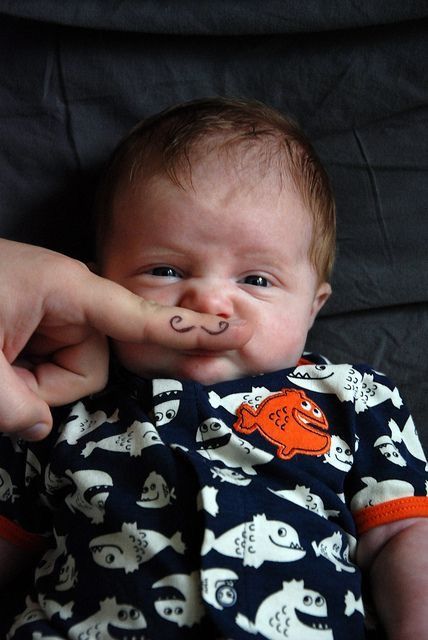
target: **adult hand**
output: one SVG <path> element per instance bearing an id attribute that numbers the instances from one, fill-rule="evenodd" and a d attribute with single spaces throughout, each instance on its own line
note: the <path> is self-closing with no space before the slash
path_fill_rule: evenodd
<path id="1" fill-rule="evenodd" d="M 222 350 L 236 348 L 245 343 L 249 337 L 247 327 L 240 323 L 228 322 L 213 316 L 175 307 L 164 307 L 144 300 L 118 285 L 94 274 L 81 262 L 42 248 L 0 239 L 0 431 L 19 433 L 23 438 L 35 440 L 45 437 L 51 429 L 52 419 L 49 407 L 67 403 L 99 390 L 105 385 L 108 372 L 108 349 L 105 335 L 120 341 L 158 343 L 173 348 Z"/>

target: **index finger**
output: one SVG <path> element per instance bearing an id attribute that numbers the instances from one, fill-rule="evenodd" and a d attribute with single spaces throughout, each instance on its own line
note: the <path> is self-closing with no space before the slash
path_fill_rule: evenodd
<path id="1" fill-rule="evenodd" d="M 139 297 L 118 284 L 91 273 L 92 282 L 82 302 L 88 323 L 106 335 L 123 342 L 157 343 L 173 349 L 191 349 L 222 350 L 235 349 L 245 344 L 251 336 L 250 327 L 244 322 L 207 314 L 201 314 L 184 308 L 163 306 Z"/>

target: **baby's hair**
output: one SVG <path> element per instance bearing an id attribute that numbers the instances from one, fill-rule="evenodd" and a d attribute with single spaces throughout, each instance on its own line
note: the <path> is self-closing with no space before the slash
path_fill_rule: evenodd
<path id="1" fill-rule="evenodd" d="M 328 280 L 331 274 L 335 250 L 335 211 L 334 198 L 328 177 L 311 144 L 296 123 L 276 110 L 256 101 L 215 97 L 180 104 L 140 121 L 117 147 L 111 158 L 97 194 L 96 207 L 98 249 L 103 246 L 114 206 L 114 200 L 119 190 L 143 184 L 158 175 L 166 175 L 177 186 L 184 189 L 192 186 L 192 154 L 200 149 L 232 155 L 234 160 L 251 156 L 251 165 L 256 161 L 262 177 L 273 170 L 278 174 L 281 185 L 288 176 L 312 217 L 313 229 L 310 251 L 310 259 L 318 274 L 320 281 Z"/>

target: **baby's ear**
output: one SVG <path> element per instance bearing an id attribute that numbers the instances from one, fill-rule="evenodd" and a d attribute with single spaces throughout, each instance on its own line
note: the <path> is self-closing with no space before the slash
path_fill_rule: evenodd
<path id="1" fill-rule="evenodd" d="M 322 282 L 318 287 L 315 293 L 311 311 L 311 327 L 317 315 L 329 298 L 332 292 L 331 285 L 327 282 Z"/>

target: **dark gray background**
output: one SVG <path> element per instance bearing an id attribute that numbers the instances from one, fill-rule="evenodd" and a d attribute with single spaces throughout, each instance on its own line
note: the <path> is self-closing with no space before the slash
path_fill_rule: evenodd
<path id="1" fill-rule="evenodd" d="M 101 166 L 117 141 L 136 121 L 175 102 L 210 95 L 244 96 L 259 99 L 293 115 L 308 133 L 325 164 L 335 188 L 338 211 L 338 256 L 333 279 L 334 295 L 312 330 L 308 346 L 336 361 L 368 362 L 392 377 L 411 408 L 423 441 L 428 446 L 428 264 L 427 105 L 428 89 L 427 0 L 402 2 L 362 0 L 358 2 L 305 0 L 179 1 L 41 0 L 0 1 L 0 236 L 47 246 L 86 260 L 92 256 L 90 215 L 94 185 Z"/>

